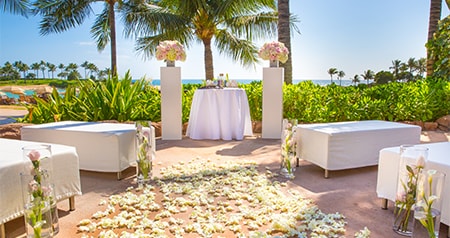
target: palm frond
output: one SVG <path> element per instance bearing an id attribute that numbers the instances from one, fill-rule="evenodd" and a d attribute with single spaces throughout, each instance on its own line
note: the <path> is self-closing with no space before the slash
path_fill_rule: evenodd
<path id="1" fill-rule="evenodd" d="M 175 32 L 190 25 L 189 19 L 181 15 L 175 14 L 169 10 L 155 5 L 139 3 L 135 4 L 130 2 L 121 7 L 122 19 L 124 23 L 124 35 L 128 37 L 133 36 L 137 38 L 161 33 L 166 34 L 171 32 Z"/>
<path id="2" fill-rule="evenodd" d="M 276 12 L 265 12 L 252 15 L 246 15 L 236 16 L 227 20 L 225 23 L 226 27 L 233 30 L 233 33 L 240 37 L 244 36 L 248 39 L 251 40 L 274 37 L 277 35 L 277 22 L 278 18 Z"/>
<path id="3" fill-rule="evenodd" d="M 82 24 L 84 20 L 92 14 L 93 10 L 89 4 L 93 1 L 87 0 L 59 0 L 55 1 L 46 0 L 42 1 L 37 1 L 34 5 L 34 12 L 43 16 L 43 18 L 40 23 L 40 35 L 46 35 L 50 33 L 59 33 L 67 30 L 78 25 Z"/>
<path id="4" fill-rule="evenodd" d="M 249 67 L 253 65 L 259 61 L 257 54 L 258 51 L 256 47 L 251 41 L 243 39 L 236 38 L 233 34 L 225 30 L 219 30 L 215 37 L 215 44 L 220 53 L 231 57 L 234 61 L 239 62 L 245 67 Z"/>
<path id="5" fill-rule="evenodd" d="M 3 11 L 8 12 L 15 14 L 18 14 L 23 16 L 27 16 L 30 10 L 30 2 L 29 4 L 28 0 L 0 0 L 0 6 Z"/>
<path id="6" fill-rule="evenodd" d="M 110 41 L 110 34 L 111 30 L 109 20 L 109 12 L 108 7 L 109 7 L 107 3 L 105 3 L 105 6 L 102 11 L 97 17 L 91 29 L 91 33 L 97 43 L 97 48 L 99 51 L 103 50 Z"/>

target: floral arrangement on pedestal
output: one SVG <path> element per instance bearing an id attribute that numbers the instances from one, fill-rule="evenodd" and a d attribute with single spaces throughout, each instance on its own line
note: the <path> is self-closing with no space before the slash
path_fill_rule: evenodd
<path id="1" fill-rule="evenodd" d="M 22 186 L 23 186 L 24 206 L 24 213 L 27 229 L 28 237 L 33 237 L 37 238 L 46 237 L 51 237 L 59 231 L 56 203 L 54 192 L 54 188 L 50 181 L 50 171 L 42 165 L 45 160 L 47 164 L 49 159 L 46 155 L 42 155 L 38 150 L 32 150 L 28 152 L 24 148 L 25 155 L 31 162 L 31 169 L 21 174 Z M 41 150 L 49 150 L 49 147 L 44 146 Z"/>
<path id="2" fill-rule="evenodd" d="M 273 62 L 277 62 L 279 61 L 283 63 L 285 63 L 288 59 L 289 50 L 286 48 L 284 44 L 280 42 L 274 41 L 275 42 L 266 43 L 260 48 L 259 52 L 259 56 L 264 60 L 268 60 L 271 62 L 271 66 L 272 66 Z"/>
<path id="3" fill-rule="evenodd" d="M 174 66 L 174 61 L 185 61 L 186 57 L 186 54 L 183 46 L 177 41 L 166 40 L 166 41 L 159 42 L 161 43 L 157 46 L 156 52 L 156 56 L 157 60 L 164 60 L 166 61 L 168 66 Z"/>
<path id="4" fill-rule="evenodd" d="M 287 178 L 292 179 L 295 177 L 294 174 L 295 169 L 293 166 L 294 160 L 296 160 L 296 136 L 295 136 L 297 121 L 296 119 L 283 119 L 283 125 L 281 149 L 281 164 L 280 173 Z"/>

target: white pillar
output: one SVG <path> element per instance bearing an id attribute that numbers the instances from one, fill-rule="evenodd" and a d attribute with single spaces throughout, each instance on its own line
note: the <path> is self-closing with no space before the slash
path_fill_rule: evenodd
<path id="1" fill-rule="evenodd" d="M 263 98 L 262 107 L 262 138 L 271 139 L 280 139 L 282 130 L 283 108 L 283 94 L 284 68 L 272 67 L 264 67 L 263 70 L 263 90 L 262 94 Z"/>
<path id="2" fill-rule="evenodd" d="M 161 67 L 160 74 L 161 98 L 161 111 L 162 133 L 162 140 L 182 140 L 182 96 L 181 73 L 181 67 Z"/>

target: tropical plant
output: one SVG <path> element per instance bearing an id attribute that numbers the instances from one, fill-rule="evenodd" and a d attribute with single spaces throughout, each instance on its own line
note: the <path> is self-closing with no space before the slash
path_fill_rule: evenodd
<path id="1" fill-rule="evenodd" d="M 274 36 L 276 30 L 277 16 L 275 0 L 259 0 L 237 1 L 230 0 L 216 1 L 201 0 L 197 1 L 173 0 L 156 1 L 155 5 L 143 4 L 137 1 L 125 3 L 123 9 L 127 11 L 125 19 L 125 31 L 127 35 L 134 33 L 138 37 L 136 49 L 148 57 L 155 56 L 157 44 L 165 40 L 176 40 L 189 48 L 194 42 L 202 42 L 204 46 L 205 79 L 214 79 L 214 73 L 212 51 L 212 43 L 214 43 L 219 52 L 248 67 L 258 61 L 257 54 L 257 48 L 252 41 Z"/>

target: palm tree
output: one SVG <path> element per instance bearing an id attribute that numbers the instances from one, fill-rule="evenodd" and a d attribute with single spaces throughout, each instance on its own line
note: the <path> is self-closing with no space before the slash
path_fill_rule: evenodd
<path id="1" fill-rule="evenodd" d="M 343 77 L 345 77 L 345 72 L 341 70 L 341 72 L 340 70 L 337 74 L 337 77 L 339 81 L 340 85 L 339 83 L 340 87 L 342 85 L 341 82 Z"/>
<path id="2" fill-rule="evenodd" d="M 92 76 L 94 75 L 91 73 L 96 73 L 98 72 L 98 68 L 95 64 L 91 63 L 89 63 L 87 67 L 87 68 L 89 71 L 90 78 Z"/>
<path id="3" fill-rule="evenodd" d="M 87 76 L 87 70 L 89 63 L 90 62 L 86 61 L 84 62 L 80 65 L 80 66 L 84 68 L 85 74 L 85 79 L 89 78 Z"/>
<path id="4" fill-rule="evenodd" d="M 35 4 L 35 11 L 43 17 L 40 23 L 40 34 L 45 35 L 52 33 L 59 33 L 82 24 L 90 15 L 95 14 L 91 5 L 99 1 L 92 0 L 82 1 L 76 1 L 76 5 L 72 1 L 62 0 L 49 1 L 43 0 L 37 0 Z M 91 28 L 92 37 L 97 41 L 97 48 L 99 51 L 103 51 L 109 42 L 111 45 L 111 66 L 113 75 L 117 75 L 117 64 L 116 41 L 116 33 L 115 14 L 116 8 L 120 9 L 120 3 L 124 3 L 120 0 L 103 0 L 104 4 L 104 8 L 100 14 L 98 14 L 93 26 Z"/>
<path id="5" fill-rule="evenodd" d="M 64 72 L 62 71 L 65 71 L 66 67 L 63 63 L 61 63 L 57 66 L 58 68 L 59 70 L 60 68 L 60 74 Z M 57 76 L 59 77 L 59 73 Z"/>
<path id="6" fill-rule="evenodd" d="M 410 57 L 405 65 L 407 66 L 407 67 L 411 75 L 413 75 L 414 72 L 417 71 L 418 66 L 418 62 L 414 59 L 416 58 L 411 57 L 411 59 Z"/>
<path id="7" fill-rule="evenodd" d="M 53 79 L 54 77 L 54 73 L 56 70 L 56 65 L 47 62 L 47 67 L 49 75 L 48 73 L 49 77 L 50 75 L 50 71 L 52 74 L 51 78 Z"/>
<path id="8" fill-rule="evenodd" d="M 436 31 L 438 27 L 438 23 L 441 17 L 442 0 L 430 0 L 430 12 L 428 30 L 428 41 L 430 41 L 433 39 L 433 35 Z M 430 56 L 430 52 L 427 51 L 427 76 L 431 76 L 433 74 L 434 70 L 434 64 L 435 60 L 434 58 Z M 447 3 L 448 5 L 448 0 Z"/>
<path id="9" fill-rule="evenodd" d="M 39 64 L 40 66 L 40 71 L 41 69 L 43 76 L 42 75 L 43 80 L 45 78 L 45 74 L 46 66 L 47 65 L 45 61 L 41 60 Z"/>
<path id="10" fill-rule="evenodd" d="M 420 58 L 417 62 L 417 74 L 418 78 L 422 78 L 424 74 L 427 70 L 427 66 L 426 59 L 424 58 Z"/>
<path id="11" fill-rule="evenodd" d="M 25 63 L 21 63 L 19 66 L 19 68 L 18 68 L 20 72 L 24 73 L 23 74 L 24 79 L 25 79 L 29 69 L 31 68 Z"/>
<path id="12" fill-rule="evenodd" d="M 125 28 L 126 35 L 134 34 L 138 37 L 136 49 L 148 56 L 154 56 L 156 52 L 156 47 L 162 40 L 176 40 L 189 48 L 194 42 L 202 42 L 204 47 L 205 79 L 214 79 L 214 73 L 212 49 L 211 44 L 214 43 L 219 52 L 248 67 L 258 61 L 257 54 L 257 49 L 253 42 L 255 40 L 275 36 L 277 19 L 276 5 L 274 0 L 251 0 L 243 1 L 227 0 L 215 1 L 199 0 L 195 1 L 177 0 L 162 0 L 157 2 L 158 5 L 138 5 L 132 5 L 130 1 L 125 4 L 123 9 L 127 9 Z"/>
<path id="13" fill-rule="evenodd" d="M 291 35 L 290 26 L 291 28 L 290 19 L 290 15 L 289 0 L 278 0 L 278 41 L 283 43 L 287 47 L 290 52 L 288 56 L 288 60 L 284 63 L 279 62 L 281 66 L 284 67 L 284 81 L 288 84 L 292 84 L 292 60 Z"/>
<path id="14" fill-rule="evenodd" d="M 0 0 L 0 6 L 4 12 L 9 12 L 14 14 L 18 14 L 26 17 L 29 11 L 29 1 L 27 0 Z"/>
<path id="15" fill-rule="evenodd" d="M 31 65 L 31 69 L 34 70 L 35 70 L 36 76 L 36 78 L 40 77 L 38 76 L 40 68 L 40 64 L 38 63 L 34 63 L 32 64 Z"/>
<path id="16" fill-rule="evenodd" d="M 355 85 L 356 87 L 356 84 L 360 82 L 360 79 L 358 74 L 355 74 L 353 78 L 351 78 L 353 84 L 354 82 Z"/>
<path id="17" fill-rule="evenodd" d="M 394 76 L 395 80 L 398 80 L 398 77 L 400 73 L 402 63 L 401 60 L 397 60 L 399 59 L 392 61 L 392 66 L 389 67 L 389 69 L 392 69 L 392 72 Z"/>
<path id="18" fill-rule="evenodd" d="M 25 78 L 26 73 L 29 69 L 28 65 L 27 65 L 21 61 L 16 61 L 12 64 L 16 70 L 20 72 L 23 72 L 23 77 Z"/>
<path id="19" fill-rule="evenodd" d="M 333 75 L 337 74 L 338 72 L 336 68 L 331 68 L 327 71 L 330 76 L 331 80 L 331 83 L 333 83 Z"/>
<path id="20" fill-rule="evenodd" d="M 361 75 L 364 79 L 365 80 L 367 81 L 367 85 L 369 85 L 369 80 L 370 80 L 374 79 L 374 75 L 375 75 L 373 71 L 369 69 L 369 70 L 364 71 L 364 74 Z"/>

